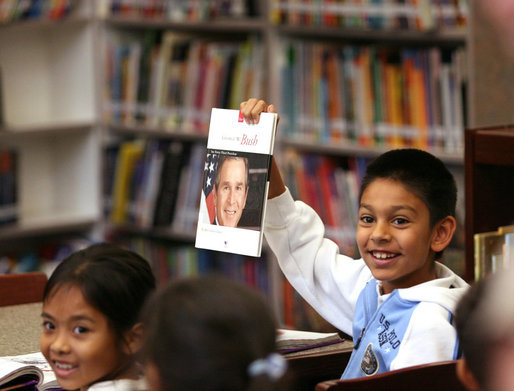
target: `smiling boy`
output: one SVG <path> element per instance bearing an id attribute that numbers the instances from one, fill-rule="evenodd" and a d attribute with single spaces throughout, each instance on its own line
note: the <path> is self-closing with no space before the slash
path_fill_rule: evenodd
<path id="1" fill-rule="evenodd" d="M 401 149 L 387 152 L 378 157 L 368 166 L 360 187 L 356 240 L 362 258 L 356 259 L 340 254 L 337 244 L 324 237 L 325 228 L 321 219 L 312 208 L 300 201 L 294 201 L 285 185 L 276 165 L 273 161 L 264 232 L 268 243 L 278 260 L 280 267 L 292 285 L 314 309 L 337 328 L 354 338 L 354 350 L 342 378 L 368 376 L 418 364 L 455 359 L 459 353 L 458 339 L 452 321 L 455 306 L 468 287 L 467 283 L 440 262 L 444 250 L 450 242 L 456 229 L 455 210 L 457 192 L 454 178 L 441 161 L 429 153 L 414 149 Z M 256 123 L 262 111 L 276 112 L 273 106 L 261 100 L 251 99 L 241 104 L 241 110 L 248 123 Z"/>

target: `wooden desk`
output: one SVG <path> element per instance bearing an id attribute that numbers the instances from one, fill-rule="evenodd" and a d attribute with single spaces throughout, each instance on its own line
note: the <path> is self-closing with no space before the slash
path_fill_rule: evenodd
<path id="1" fill-rule="evenodd" d="M 346 340 L 340 343 L 323 347 L 287 354 L 285 356 L 288 361 L 293 383 L 291 390 L 296 391 L 313 391 L 316 384 L 322 381 L 340 378 L 349 360 L 353 347 L 353 342 Z"/>
<path id="2" fill-rule="evenodd" d="M 39 342 L 42 326 L 42 320 L 41 316 L 42 304 L 40 303 L 25 304 L 12 306 L 0 307 L 0 356 L 15 355 L 30 353 L 39 351 Z"/>

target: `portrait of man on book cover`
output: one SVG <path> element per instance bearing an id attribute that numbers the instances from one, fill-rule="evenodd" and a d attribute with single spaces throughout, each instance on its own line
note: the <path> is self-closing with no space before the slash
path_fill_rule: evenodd
<path id="1" fill-rule="evenodd" d="M 226 156 L 221 156 L 219 160 L 215 178 L 213 193 L 213 198 L 215 209 L 215 218 L 213 224 L 232 227 L 237 227 L 245 207 L 249 187 L 248 176 L 248 158 L 228 155 Z"/>
<path id="2" fill-rule="evenodd" d="M 204 175 L 204 191 L 206 207 L 209 215 L 209 223 L 216 225 L 236 228 L 241 227 L 259 230 L 262 208 L 262 196 L 267 178 L 267 160 L 262 158 L 257 154 L 245 154 L 223 151 L 219 153 L 207 153 Z"/>

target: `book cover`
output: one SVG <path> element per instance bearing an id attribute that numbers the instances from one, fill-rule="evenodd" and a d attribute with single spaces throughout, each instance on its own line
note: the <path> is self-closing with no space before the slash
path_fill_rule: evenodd
<path id="1" fill-rule="evenodd" d="M 258 257 L 261 253 L 263 232 L 263 224 L 269 184 L 269 173 L 278 115 L 271 113 L 262 113 L 258 124 L 246 124 L 239 110 L 218 109 L 214 108 L 211 112 L 211 116 L 204 169 L 203 185 L 200 202 L 195 247 Z"/>
<path id="2" fill-rule="evenodd" d="M 54 373 L 41 352 L 33 353 L 15 356 L 8 356 L 0 357 L 0 390 L 20 390 L 59 391 L 64 391 L 58 384 Z"/>

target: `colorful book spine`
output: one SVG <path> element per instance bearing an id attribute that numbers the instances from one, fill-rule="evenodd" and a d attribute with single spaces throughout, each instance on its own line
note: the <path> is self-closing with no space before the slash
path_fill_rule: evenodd
<path id="1" fill-rule="evenodd" d="M 18 154 L 15 150 L 9 149 L 0 149 L 0 226 L 3 225 L 15 223 L 19 217 L 18 182 Z"/>

